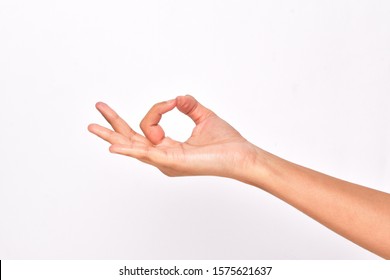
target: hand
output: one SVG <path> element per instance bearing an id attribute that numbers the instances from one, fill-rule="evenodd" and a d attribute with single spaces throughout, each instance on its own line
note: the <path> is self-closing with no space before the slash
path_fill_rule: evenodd
<path id="1" fill-rule="evenodd" d="M 390 194 L 385 193 L 341 180 L 289 162 L 256 147 L 243 138 L 237 131 L 211 111 L 203 106 L 190 96 L 180 96 L 175 99 L 154 105 L 141 122 L 141 128 L 145 136 L 137 133 L 107 105 L 99 102 L 96 107 L 111 125 L 114 131 L 92 123 L 88 128 L 91 132 L 111 143 L 110 152 L 130 156 L 155 166 L 168 176 L 195 175 L 214 175 L 233 178 L 258 187 L 272 194 L 312 217 L 324 225 L 359 245 L 385 258 L 390 258 L 390 241 L 388 237 L 390 233 Z M 176 107 L 192 119 L 196 125 L 190 138 L 183 143 L 167 138 L 159 123 L 163 115 Z"/>
<path id="2" fill-rule="evenodd" d="M 233 178 L 239 175 L 241 169 L 255 159 L 256 153 L 255 147 L 240 135 L 236 130 L 210 110 L 206 108 L 191 96 L 180 96 L 175 99 L 155 104 L 141 122 L 140 126 L 144 136 L 136 132 L 114 111 L 106 104 L 99 102 L 95 106 L 110 124 L 114 131 L 96 124 L 91 124 L 88 128 L 90 132 L 111 143 L 110 152 L 129 156 L 155 166 L 168 176 L 201 175 L 214 175 Z M 179 142 L 165 136 L 163 128 L 158 124 L 163 115 L 176 107 L 192 119 L 196 125 L 189 139 L 184 142 Z"/>

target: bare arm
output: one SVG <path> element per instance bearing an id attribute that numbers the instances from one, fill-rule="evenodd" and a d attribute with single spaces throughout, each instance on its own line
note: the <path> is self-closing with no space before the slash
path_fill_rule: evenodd
<path id="1" fill-rule="evenodd" d="M 203 106 L 190 96 L 180 96 L 175 99 L 154 105 L 141 122 L 141 129 L 144 135 L 138 134 L 110 108 L 105 103 L 97 103 L 96 107 L 111 125 L 114 131 L 95 124 L 89 126 L 90 131 L 105 140 L 111 143 L 110 152 L 130 156 L 157 167 L 165 174 L 169 176 L 202 175 L 214 175 L 232 178 L 253 185 L 270 193 L 293 206 L 337 233 L 359 245 L 385 258 L 390 258 L 390 194 L 343 181 L 284 160 L 253 145 L 240 135 L 236 130 L 210 110 Z M 162 128 L 158 124 L 163 114 L 176 107 L 185 114 L 192 118 L 196 125 L 190 138 L 182 143 L 166 137 Z"/>
<path id="2" fill-rule="evenodd" d="M 390 259 L 390 194 L 375 190 L 338 179 L 292 163 L 264 151 L 260 151 L 258 162 L 253 165 L 240 180 L 258 187 L 278 197 L 342 236 L 384 258 Z"/>

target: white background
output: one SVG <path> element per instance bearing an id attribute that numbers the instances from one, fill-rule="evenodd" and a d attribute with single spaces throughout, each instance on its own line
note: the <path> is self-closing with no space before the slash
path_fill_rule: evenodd
<path id="1" fill-rule="evenodd" d="M 190 93 L 230 123 L 249 140 L 262 148 L 294 162 L 357 183 L 390 192 L 389 134 L 390 80 L 390 5 L 388 1 L 106 1 L 71 0 L 66 1 L 0 1 L 0 259 L 375 259 L 379 258 L 337 235 L 293 208 L 259 189 L 228 179 L 207 177 L 167 178 L 156 169 L 130 158 L 109 154 L 106 144 L 85 129 L 90 122 L 106 123 L 94 108 L 94 102 L 102 100 L 111 105 L 135 128 L 153 103 Z M 190 134 L 193 124 L 176 111 L 164 116 L 163 124 L 169 136 L 183 140 Z"/>

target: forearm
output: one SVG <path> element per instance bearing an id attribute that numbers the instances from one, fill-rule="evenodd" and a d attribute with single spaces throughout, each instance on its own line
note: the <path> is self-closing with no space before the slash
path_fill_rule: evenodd
<path id="1" fill-rule="evenodd" d="M 289 162 L 269 153 L 257 148 L 256 158 L 236 179 L 260 188 L 272 194 L 293 206 L 324 225 L 355 243 L 385 258 L 390 258 L 390 194 L 371 189 L 344 181 Z"/>

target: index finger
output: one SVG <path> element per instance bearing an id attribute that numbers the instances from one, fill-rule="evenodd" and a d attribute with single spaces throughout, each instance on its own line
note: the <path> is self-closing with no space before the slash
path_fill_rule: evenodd
<path id="1" fill-rule="evenodd" d="M 154 144 L 159 144 L 163 140 L 165 136 L 165 132 L 159 124 L 163 114 L 164 114 L 172 110 L 176 105 L 176 99 L 172 99 L 172 100 L 161 102 L 154 105 L 145 116 L 141 122 L 140 127 L 143 132 L 148 139 Z"/>

